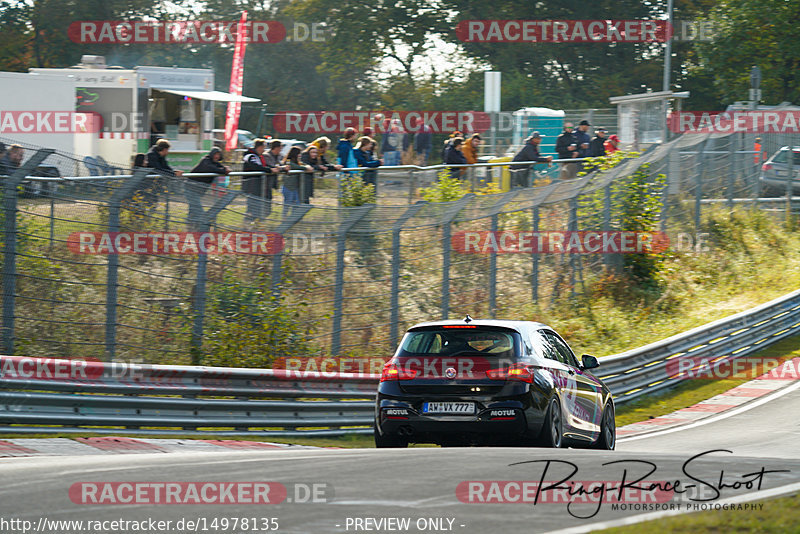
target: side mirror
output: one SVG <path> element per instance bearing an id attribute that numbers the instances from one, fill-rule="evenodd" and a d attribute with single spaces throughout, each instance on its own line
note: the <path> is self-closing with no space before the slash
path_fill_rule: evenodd
<path id="1" fill-rule="evenodd" d="M 586 370 L 595 368 L 599 367 L 599 363 L 596 357 L 591 355 L 585 354 L 582 357 L 582 368 Z"/>

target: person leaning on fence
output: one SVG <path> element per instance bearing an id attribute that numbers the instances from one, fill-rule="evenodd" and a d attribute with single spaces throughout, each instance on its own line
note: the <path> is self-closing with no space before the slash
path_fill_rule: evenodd
<path id="1" fill-rule="evenodd" d="M 321 163 L 328 170 L 333 170 L 338 171 L 342 169 L 343 165 L 337 163 L 332 165 L 326 158 L 326 153 L 332 141 L 327 137 L 319 137 L 310 143 L 311 146 L 316 146 L 318 149 L 318 156 Z"/>
<path id="2" fill-rule="evenodd" d="M 550 163 L 554 157 L 550 156 L 542 156 L 539 152 L 539 146 L 543 137 L 538 131 L 534 131 L 525 141 L 523 148 L 513 157 L 512 161 L 531 161 L 539 163 Z M 531 185 L 529 179 L 531 164 L 525 165 L 512 165 L 509 167 L 512 175 L 511 186 L 528 187 Z"/>
<path id="3" fill-rule="evenodd" d="M 463 152 L 464 139 L 461 137 L 457 137 L 452 140 L 451 146 L 446 150 L 444 163 L 449 164 L 466 164 L 467 162 Z M 464 174 L 465 174 L 466 168 L 462 167 L 454 167 L 449 169 L 451 178 L 461 179 Z"/>
<path id="4" fill-rule="evenodd" d="M 189 208 L 188 219 L 192 227 L 199 227 L 202 213 L 202 199 L 211 184 L 213 183 L 216 176 L 211 176 L 199 177 L 189 176 L 185 184 L 185 192 Z M 190 173 L 222 175 L 229 175 L 230 169 L 221 163 L 222 157 L 222 150 L 218 147 L 213 147 L 207 155 L 202 158 Z"/>
<path id="5" fill-rule="evenodd" d="M 146 178 L 141 189 L 143 193 L 143 202 L 151 207 L 155 205 L 158 195 L 166 190 L 163 182 L 163 178 L 173 178 L 183 176 L 183 171 L 173 169 L 168 163 L 166 158 L 172 145 L 165 139 L 159 139 L 150 149 L 146 155 L 146 162 L 148 167 L 154 169 L 155 173 L 160 175 L 160 177 L 152 178 Z"/>
<path id="6" fill-rule="evenodd" d="M 262 175 L 242 176 L 242 191 L 247 194 L 247 210 L 245 218 L 245 222 L 252 222 L 268 215 L 271 210 L 272 189 L 267 186 L 266 175 L 272 172 L 268 167 L 264 155 L 267 141 L 263 139 L 255 139 L 253 147 L 244 152 L 242 171 L 247 172 L 262 172 Z"/>
<path id="7" fill-rule="evenodd" d="M 0 176 L 6 176 L 7 174 L 4 162 L 4 159 L 7 153 L 7 148 L 4 142 L 0 142 Z"/>
<path id="8" fill-rule="evenodd" d="M 577 140 L 574 133 L 572 123 L 565 123 L 563 132 L 557 138 L 555 147 L 559 160 L 578 158 L 578 147 Z M 561 162 L 559 179 L 570 179 L 575 177 L 578 171 L 576 162 Z"/>
<path id="9" fill-rule="evenodd" d="M 375 159 L 373 155 L 373 150 L 376 143 L 371 137 L 366 136 L 362 136 L 358 141 L 352 152 L 358 167 L 363 167 L 371 169 L 377 168 L 383 164 L 383 160 Z M 364 183 L 376 184 L 377 171 L 373 170 L 368 170 L 363 172 L 362 179 Z"/>
<path id="10" fill-rule="evenodd" d="M 300 163 L 312 167 L 313 171 L 319 171 L 323 176 L 325 171 L 332 171 L 342 167 L 329 164 L 321 154 L 321 150 L 314 144 L 310 144 L 301 154 Z M 310 198 L 314 196 L 314 172 L 308 172 L 302 175 L 302 180 L 300 183 L 300 193 L 301 203 L 310 204 Z"/>
<path id="11" fill-rule="evenodd" d="M 299 194 L 301 175 L 300 173 L 289 173 L 285 178 L 283 183 L 282 192 L 284 199 L 284 218 L 290 211 L 290 206 L 300 204 L 300 198 Z M 300 160 L 301 148 L 296 146 L 290 149 L 283 163 L 291 171 L 298 171 L 313 172 L 313 166 L 301 164 Z"/>

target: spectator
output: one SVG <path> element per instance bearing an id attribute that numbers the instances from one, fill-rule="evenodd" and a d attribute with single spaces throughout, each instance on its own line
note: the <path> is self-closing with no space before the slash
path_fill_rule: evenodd
<path id="1" fill-rule="evenodd" d="M 383 160 L 375 159 L 373 155 L 373 151 L 376 144 L 373 138 L 362 136 L 353 150 L 353 154 L 359 167 L 365 167 L 371 169 L 377 168 L 383 164 Z M 377 171 L 373 170 L 368 170 L 363 173 L 362 177 L 363 183 L 370 183 L 376 186 Z"/>
<path id="2" fill-rule="evenodd" d="M 598 128 L 595 132 L 595 137 L 592 138 L 590 142 L 589 155 L 591 157 L 601 157 L 606 155 L 604 144 L 606 140 L 607 129 L 602 128 Z"/>
<path id="3" fill-rule="evenodd" d="M 467 162 L 462 150 L 463 149 L 464 139 L 461 137 L 455 137 L 452 141 L 450 147 L 446 150 L 444 163 L 451 164 L 466 164 Z M 450 168 L 451 177 L 460 179 L 465 172 L 465 168 L 461 167 Z"/>
<path id="4" fill-rule="evenodd" d="M 447 150 L 452 146 L 453 140 L 457 137 L 461 137 L 463 140 L 463 135 L 460 131 L 455 131 L 450 134 L 448 139 L 445 140 L 444 145 L 441 152 L 441 157 L 443 162 L 445 161 L 446 157 Z"/>
<path id="5" fill-rule="evenodd" d="M 525 141 L 525 145 L 514 157 L 511 161 L 532 161 L 542 163 L 549 163 L 553 160 L 553 156 L 541 156 L 538 148 L 542 140 L 542 136 L 538 131 L 534 131 Z M 531 165 L 514 165 L 510 166 L 511 170 L 515 171 L 516 180 L 512 180 L 511 186 L 529 187 L 529 177 Z"/>
<path id="6" fill-rule="evenodd" d="M 417 131 L 414 137 L 414 152 L 422 157 L 421 165 L 426 166 L 432 149 L 432 145 L 433 133 L 431 127 L 424 123 L 423 119 L 417 119 Z"/>
<path id="7" fill-rule="evenodd" d="M 134 158 L 134 162 L 133 164 L 134 168 L 141 167 L 148 167 L 147 160 L 147 155 L 143 153 L 137 153 Z"/>
<path id="8" fill-rule="evenodd" d="M 314 196 L 314 175 L 313 171 L 319 171 L 322 175 L 326 171 L 336 170 L 336 167 L 342 168 L 339 166 L 335 166 L 327 163 L 322 155 L 318 147 L 311 143 L 302 153 L 300 159 L 300 163 L 312 167 L 312 172 L 308 172 L 302 175 L 300 185 L 300 199 L 302 203 L 309 204 L 310 198 Z"/>
<path id="9" fill-rule="evenodd" d="M 611 154 L 619 150 L 618 146 L 619 144 L 619 137 L 614 134 L 610 136 L 606 142 L 605 142 L 604 146 L 606 154 Z"/>
<path id="10" fill-rule="evenodd" d="M 357 166 L 352 150 L 353 150 L 352 139 L 356 136 L 357 132 L 355 128 L 349 127 L 345 131 L 337 146 L 337 155 L 338 153 L 337 161 L 345 168 L 353 168 Z"/>
<path id="11" fill-rule="evenodd" d="M 478 149 L 482 141 L 480 136 L 478 133 L 474 133 L 464 142 L 462 151 L 467 163 L 472 164 L 478 163 Z"/>
<path id="12" fill-rule="evenodd" d="M 266 140 L 259 138 L 254 141 L 253 147 L 247 150 L 243 157 L 243 165 L 242 170 L 246 172 L 261 172 L 265 174 L 246 176 L 242 177 L 242 191 L 247 194 L 247 212 L 245 218 L 245 222 L 251 222 L 264 217 L 271 212 L 272 189 L 267 186 L 267 174 L 273 172 L 268 168 L 266 158 L 264 154 L 266 147 Z"/>
<path id="13" fill-rule="evenodd" d="M 564 126 L 564 131 L 557 137 L 555 149 L 560 160 L 578 158 L 578 146 L 576 137 L 573 131 L 573 124 L 568 122 Z M 577 164 L 573 162 L 562 162 L 561 165 L 559 179 L 569 179 L 574 178 L 577 173 Z"/>
<path id="14" fill-rule="evenodd" d="M 574 132 L 577 144 L 578 144 L 578 157 L 583 158 L 588 157 L 590 153 L 590 144 L 591 140 L 589 134 L 587 133 L 591 126 L 587 120 L 582 120 Z"/>
<path id="15" fill-rule="evenodd" d="M 188 218 L 192 226 L 199 229 L 202 212 L 202 198 L 216 177 L 208 176 L 206 177 L 188 177 L 185 187 L 185 191 L 189 205 L 189 211 Z M 189 173 L 198 173 L 222 175 L 229 175 L 230 169 L 221 163 L 222 157 L 222 150 L 218 147 L 213 147 L 210 151 Z"/>
<path id="16" fill-rule="evenodd" d="M 168 155 L 171 145 L 169 141 L 162 138 L 157 141 L 150 149 L 146 156 L 148 167 L 155 169 L 160 175 L 167 177 L 182 177 L 183 171 L 173 169 L 167 162 L 166 157 Z"/>
<path id="17" fill-rule="evenodd" d="M 7 175 L 5 168 L 4 161 L 5 157 L 7 153 L 7 148 L 4 142 L 0 142 L 0 176 L 4 176 Z"/>
<path id="18" fill-rule="evenodd" d="M 278 173 L 288 171 L 289 167 L 282 164 L 281 159 L 282 142 L 275 140 L 270 142 L 269 150 L 265 152 L 263 156 L 267 166 L 271 172 L 266 175 L 268 198 L 267 208 L 271 210 L 272 190 L 278 190 Z"/>
<path id="19" fill-rule="evenodd" d="M 402 153 L 408 149 L 409 143 L 408 135 L 404 130 L 399 120 L 395 118 L 388 126 L 382 137 L 381 146 L 381 152 L 386 165 L 394 166 L 402 164 Z"/>
<path id="20" fill-rule="evenodd" d="M 754 163 L 758 164 L 768 159 L 768 155 L 765 149 L 762 153 L 762 139 L 756 136 L 754 144 L 754 150 L 755 154 L 754 157 Z"/>
<path id="21" fill-rule="evenodd" d="M 21 165 L 24 154 L 24 149 L 21 145 L 13 144 L 7 150 L 0 160 L 0 175 L 4 175 L 8 176 L 14 173 Z"/>
<path id="22" fill-rule="evenodd" d="M 290 206 L 300 204 L 299 189 L 301 174 L 296 173 L 286 175 L 282 189 L 282 193 L 284 198 L 284 218 L 289 212 Z M 283 163 L 290 170 L 298 170 L 308 172 L 313 172 L 313 166 L 301 164 L 299 160 L 301 153 L 300 147 L 295 146 L 290 149 Z"/>
<path id="23" fill-rule="evenodd" d="M 325 155 L 332 141 L 327 137 L 320 137 L 310 143 L 310 145 L 318 147 L 318 156 L 322 165 L 326 167 L 327 170 L 335 170 L 337 171 L 342 169 L 344 165 L 336 164 L 330 164 L 327 160 Z"/>

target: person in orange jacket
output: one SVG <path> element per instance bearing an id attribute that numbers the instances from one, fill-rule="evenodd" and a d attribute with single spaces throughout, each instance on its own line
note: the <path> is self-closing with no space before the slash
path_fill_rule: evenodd
<path id="1" fill-rule="evenodd" d="M 478 133 L 474 133 L 466 140 L 462 146 L 462 151 L 467 163 L 472 164 L 478 163 L 478 149 L 482 141 L 481 137 Z"/>

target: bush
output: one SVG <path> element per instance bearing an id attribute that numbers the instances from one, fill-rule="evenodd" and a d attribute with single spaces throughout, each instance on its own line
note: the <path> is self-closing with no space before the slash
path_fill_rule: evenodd
<path id="1" fill-rule="evenodd" d="M 341 205 L 347 207 L 355 207 L 376 202 L 376 193 L 374 184 L 364 182 L 359 173 L 355 174 L 345 174 L 342 180 L 342 186 Z"/>
<path id="2" fill-rule="evenodd" d="M 270 295 L 266 289 L 269 283 L 265 278 L 258 280 L 256 286 L 247 286 L 227 275 L 224 283 L 214 287 L 209 293 L 202 365 L 267 368 L 277 359 L 283 357 L 302 357 L 311 355 L 314 349 L 308 339 L 310 329 L 308 317 L 301 311 L 302 305 L 298 308 L 289 307 L 283 298 Z"/>

